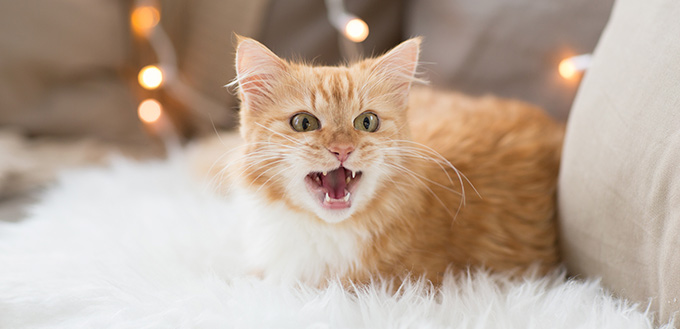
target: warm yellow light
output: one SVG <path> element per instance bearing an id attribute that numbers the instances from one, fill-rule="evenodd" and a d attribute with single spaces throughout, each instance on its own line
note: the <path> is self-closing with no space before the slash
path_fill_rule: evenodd
<path id="1" fill-rule="evenodd" d="M 134 9 L 131 15 L 131 23 L 133 31 L 137 34 L 144 36 L 148 35 L 152 28 L 158 24 L 160 20 L 160 13 L 156 7 L 150 6 L 139 6 Z"/>
<path id="2" fill-rule="evenodd" d="M 558 68 L 559 72 L 560 75 L 565 79 L 570 79 L 575 76 L 576 72 L 576 69 L 573 62 L 572 62 L 571 58 L 568 58 L 561 61 Z"/>
<path id="3" fill-rule="evenodd" d="M 586 71 L 590 67 L 592 59 L 592 54 L 583 54 L 581 55 L 575 56 L 567 58 L 561 61 L 558 68 L 559 73 L 563 78 L 568 80 L 573 78 L 577 76 L 577 74 Z"/>
<path id="4" fill-rule="evenodd" d="M 138 75 L 138 80 L 140 85 L 146 89 L 151 90 L 158 88 L 162 84 L 163 80 L 163 74 L 159 67 L 152 65 L 148 65 L 141 69 Z"/>
<path id="5" fill-rule="evenodd" d="M 369 33 L 368 25 L 362 20 L 358 18 L 353 18 L 347 22 L 344 29 L 344 33 L 346 37 L 350 40 L 354 42 L 360 42 L 364 41 L 367 37 Z"/>
<path id="6" fill-rule="evenodd" d="M 153 123 L 157 121 L 160 117 L 162 113 L 162 107 L 160 103 L 154 99 L 146 99 L 139 104 L 138 111 L 138 116 L 140 120 L 146 123 Z"/>

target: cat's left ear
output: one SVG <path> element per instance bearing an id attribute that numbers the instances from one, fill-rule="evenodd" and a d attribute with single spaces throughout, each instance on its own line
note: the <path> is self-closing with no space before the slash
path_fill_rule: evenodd
<path id="1" fill-rule="evenodd" d="M 418 80 L 415 76 L 419 57 L 420 45 L 422 41 L 422 37 L 416 37 L 403 42 L 388 52 L 377 59 L 374 65 L 374 70 L 382 76 L 393 82 L 397 93 L 405 97 L 407 96 L 412 82 Z"/>

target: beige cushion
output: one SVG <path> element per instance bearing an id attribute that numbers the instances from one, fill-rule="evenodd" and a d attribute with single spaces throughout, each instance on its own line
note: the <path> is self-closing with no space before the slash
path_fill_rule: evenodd
<path id="1" fill-rule="evenodd" d="M 646 303 L 651 299 L 653 311 L 660 311 L 660 318 L 663 322 L 674 312 L 680 310 L 680 18 L 680 3 L 676 0 L 620 0 L 616 4 L 610 21 L 597 47 L 593 65 L 585 77 L 570 116 L 564 148 L 562 169 L 559 182 L 559 208 L 561 227 L 561 243 L 568 268 L 573 274 L 602 277 L 604 285 L 622 296 Z"/>

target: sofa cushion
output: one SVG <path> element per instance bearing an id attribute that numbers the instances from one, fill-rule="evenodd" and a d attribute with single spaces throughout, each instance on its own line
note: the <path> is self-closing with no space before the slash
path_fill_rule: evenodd
<path id="1" fill-rule="evenodd" d="M 584 78 L 569 119 L 559 182 L 559 209 L 562 247 L 568 268 L 574 275 L 601 276 L 605 286 L 622 296 L 646 303 L 651 300 L 653 310 L 659 311 L 662 322 L 680 308 L 680 19 L 680 2 L 673 0 L 619 0 L 595 52 L 594 63 Z"/>

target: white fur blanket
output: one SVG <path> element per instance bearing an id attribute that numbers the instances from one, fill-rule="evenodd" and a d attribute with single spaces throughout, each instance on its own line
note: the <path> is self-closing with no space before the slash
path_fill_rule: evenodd
<path id="1" fill-rule="evenodd" d="M 248 214 L 235 213 L 229 202 L 211 193 L 211 189 L 191 179 L 181 159 L 141 164 L 118 159 L 108 168 L 78 170 L 63 174 L 57 184 L 48 190 L 32 209 L 29 218 L 19 223 L 0 223 L 0 328 L 389 328 L 654 328 L 652 315 L 625 301 L 612 297 L 595 281 L 567 281 L 561 273 L 551 278 L 529 279 L 517 282 L 481 273 L 449 279 L 439 290 L 434 291 L 425 283 L 403 286 L 399 295 L 390 295 L 380 284 L 352 293 L 345 292 L 336 283 L 322 290 L 301 286 L 276 285 L 243 275 L 239 265 L 243 247 L 238 234 L 238 221 L 247 220 Z"/>

